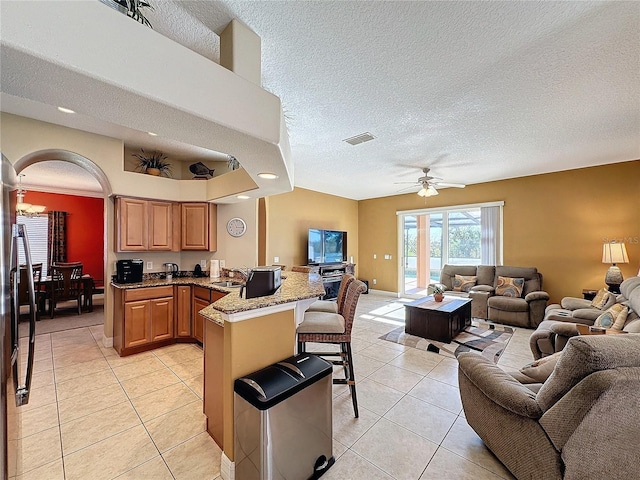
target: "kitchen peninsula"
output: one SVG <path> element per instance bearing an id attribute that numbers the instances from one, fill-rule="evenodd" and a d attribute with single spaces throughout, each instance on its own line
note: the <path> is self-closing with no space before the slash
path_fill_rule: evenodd
<path id="1" fill-rule="evenodd" d="M 179 295 L 181 289 L 191 289 L 191 328 L 195 328 L 195 319 L 204 320 L 204 412 L 207 418 L 207 431 L 223 450 L 222 467 L 222 478 L 233 478 L 234 444 L 233 383 L 235 379 L 293 355 L 295 351 L 295 333 L 297 324 L 301 322 L 306 308 L 325 292 L 321 275 L 283 271 L 281 287 L 272 295 L 248 299 L 241 298 L 239 288 L 219 285 L 222 281 L 239 279 L 226 277 L 212 282 L 209 278 L 175 277 L 171 280 L 154 279 L 132 284 L 111 283 L 115 290 L 114 347 L 128 345 L 127 334 L 131 338 L 146 338 L 148 342 L 128 347 L 131 353 L 180 341 L 194 341 L 193 335 L 180 337 L 180 311 L 184 304 Z M 202 309 L 197 309 L 196 291 L 204 291 L 211 290 L 210 304 Z M 125 321 L 128 313 L 138 320 L 131 326 Z M 139 300 L 150 293 L 155 298 Z M 178 306 L 174 313 L 174 297 Z"/>

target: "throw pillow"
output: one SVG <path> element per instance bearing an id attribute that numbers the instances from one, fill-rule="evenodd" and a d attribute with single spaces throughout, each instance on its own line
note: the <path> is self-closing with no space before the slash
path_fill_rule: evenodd
<path id="1" fill-rule="evenodd" d="M 628 314 L 628 307 L 621 304 L 615 304 L 599 316 L 598 316 L 593 325 L 611 329 L 622 330 Z"/>
<path id="2" fill-rule="evenodd" d="M 556 364 L 562 353 L 562 350 L 546 357 L 544 357 L 531 363 L 526 365 L 520 369 L 520 372 L 529 377 L 541 383 L 545 382 L 554 370 Z"/>
<path id="3" fill-rule="evenodd" d="M 495 294 L 498 295 L 510 297 L 521 297 L 524 287 L 525 278 L 518 278 L 506 277 L 498 276 L 498 280 L 497 285 L 495 290 Z"/>
<path id="4" fill-rule="evenodd" d="M 597 293 L 590 305 L 598 309 L 602 309 L 608 302 L 610 294 L 610 292 L 604 288 L 601 288 Z"/>
<path id="5" fill-rule="evenodd" d="M 453 291 L 464 292 L 469 292 L 473 286 L 475 286 L 477 282 L 477 276 L 464 276 L 456 274 L 453 283 Z"/>

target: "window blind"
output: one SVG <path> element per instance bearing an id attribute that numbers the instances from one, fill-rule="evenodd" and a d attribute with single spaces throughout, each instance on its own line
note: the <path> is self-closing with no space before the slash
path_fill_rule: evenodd
<path id="1" fill-rule="evenodd" d="M 42 263 L 42 277 L 47 276 L 48 265 L 47 264 L 47 255 L 48 215 L 30 217 L 19 215 L 17 217 L 17 223 L 25 225 L 29 242 L 32 263 Z M 20 264 L 25 264 L 26 260 L 22 246 L 19 242 L 19 260 Z"/>

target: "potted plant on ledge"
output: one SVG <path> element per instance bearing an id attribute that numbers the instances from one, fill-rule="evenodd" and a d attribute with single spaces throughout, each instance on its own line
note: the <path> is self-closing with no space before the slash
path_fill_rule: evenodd
<path id="1" fill-rule="evenodd" d="M 133 154 L 139 161 L 136 170 L 140 172 L 156 176 L 162 175 L 171 178 L 171 164 L 167 161 L 167 157 L 162 152 L 156 151 L 148 153 L 141 149 L 141 154 Z"/>

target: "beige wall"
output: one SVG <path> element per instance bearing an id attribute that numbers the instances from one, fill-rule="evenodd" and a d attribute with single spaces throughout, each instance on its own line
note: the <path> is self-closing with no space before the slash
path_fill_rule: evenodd
<path id="1" fill-rule="evenodd" d="M 553 301 L 558 301 L 564 296 L 580 296 L 583 288 L 603 288 L 607 265 L 601 263 L 602 243 L 608 240 L 625 240 L 630 264 L 619 265 L 625 278 L 636 275 L 640 266 L 640 160 L 628 162 L 467 186 L 465 189 L 442 189 L 439 196 L 424 199 L 414 194 L 410 194 L 360 201 L 359 206 L 359 277 L 368 280 L 377 279 L 376 289 L 396 292 L 398 288 L 398 248 L 396 211 L 504 200 L 504 265 L 535 266 L 543 273 L 545 290 L 549 292 Z M 392 254 L 394 260 L 383 260 L 384 253 Z M 377 260 L 373 260 L 373 253 L 377 253 Z"/>
<path id="2" fill-rule="evenodd" d="M 29 154 L 44 150 L 64 150 L 76 153 L 90 160 L 104 172 L 114 194 L 178 201 L 203 201 L 206 197 L 207 181 L 177 180 L 147 176 L 132 172 L 124 171 L 124 146 L 121 140 L 111 138 L 5 113 L 0 114 L 0 149 L 12 164 Z M 220 205 L 218 211 L 218 250 L 215 257 L 227 259 L 227 266 L 247 265 L 252 266 L 257 263 L 257 213 L 256 200 L 232 205 Z M 145 272 L 160 272 L 164 262 L 176 263 L 184 270 L 190 270 L 203 259 L 209 261 L 213 254 L 206 252 L 163 252 L 115 253 L 114 203 L 112 197 L 105 200 L 105 279 L 109 279 L 114 273 L 115 260 L 122 258 L 140 257 L 145 261 Z M 247 234 L 233 243 L 226 233 L 226 221 L 233 216 L 241 216 L 248 224 Z M 105 333 L 107 337 L 112 337 L 113 297 L 107 288 L 105 299 Z M 153 268 L 147 271 L 146 266 L 147 261 L 153 262 Z"/>
<path id="3" fill-rule="evenodd" d="M 266 201 L 266 216 L 267 226 L 265 252 L 266 264 L 278 263 L 288 265 L 307 265 L 307 237 L 309 228 L 330 229 L 347 231 L 347 257 L 354 256 L 354 263 L 358 263 L 358 201 L 299 188 L 295 188 L 292 192 L 268 197 Z M 279 262 L 274 262 L 274 256 L 279 256 Z"/>

